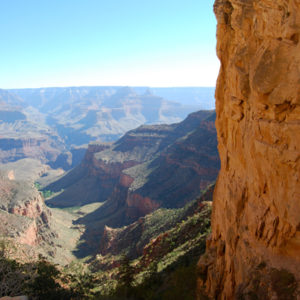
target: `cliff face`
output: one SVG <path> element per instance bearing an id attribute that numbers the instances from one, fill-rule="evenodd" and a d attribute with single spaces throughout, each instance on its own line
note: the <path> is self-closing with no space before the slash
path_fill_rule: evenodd
<path id="1" fill-rule="evenodd" d="M 1 237 L 15 242 L 19 244 L 27 246 L 40 247 L 48 246 L 53 244 L 51 241 L 58 237 L 55 232 L 51 229 L 51 220 L 52 212 L 45 206 L 43 198 L 30 181 L 19 181 L 15 180 L 12 172 L 0 172 L 0 235 Z M 37 251 L 33 251 L 35 256 Z M 35 248 L 27 248 L 33 250 Z"/>
<path id="2" fill-rule="evenodd" d="M 299 182 L 300 166 L 300 47 L 299 39 L 300 31 L 300 2 L 295 0 L 262 0 L 258 1 L 216 0 L 214 9 L 218 22 L 217 40 L 217 53 L 221 62 L 221 68 L 218 80 L 216 94 L 217 127 L 221 168 L 214 195 L 214 205 L 212 219 L 212 235 L 209 241 L 206 256 L 202 257 L 199 263 L 200 274 L 199 289 L 205 285 L 207 294 L 217 299 L 248 299 L 252 294 L 261 299 L 295 299 L 300 275 L 300 186 Z"/>
<path id="3" fill-rule="evenodd" d="M 51 161 L 55 161 L 60 153 L 61 153 L 61 149 L 56 149 L 61 148 L 59 144 L 54 142 L 50 137 L 42 136 L 34 138 L 24 138 L 20 136 L 15 138 L 0 138 L 0 159 L 1 163 L 5 163 L 14 161 L 25 158 L 31 158 L 40 159 L 44 163 Z"/>
<path id="4" fill-rule="evenodd" d="M 49 185 L 46 189 L 57 192 L 64 190 L 63 192 L 57 196 L 47 201 L 48 205 L 53 206 L 65 207 L 72 206 L 78 206 L 95 202 L 103 202 L 109 197 L 122 176 L 122 170 L 134 166 L 137 162 L 132 160 L 121 162 L 115 162 L 111 163 L 96 159 L 95 154 L 111 148 L 111 144 L 107 143 L 99 144 L 91 144 L 89 145 L 82 163 L 57 181 Z"/>

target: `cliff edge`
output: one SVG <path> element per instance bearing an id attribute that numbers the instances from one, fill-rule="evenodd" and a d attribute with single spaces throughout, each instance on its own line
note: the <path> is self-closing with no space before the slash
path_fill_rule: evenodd
<path id="1" fill-rule="evenodd" d="M 214 194 L 211 237 L 207 242 L 206 254 L 199 260 L 199 274 L 198 287 L 201 300 L 201 289 L 214 299 L 297 299 L 299 295 L 300 265 L 300 102 L 300 0 L 251 0 L 247 1 L 233 0 L 216 0 L 214 8 L 218 22 L 217 35 L 217 53 L 221 63 L 216 92 L 217 129 L 221 167 Z"/>

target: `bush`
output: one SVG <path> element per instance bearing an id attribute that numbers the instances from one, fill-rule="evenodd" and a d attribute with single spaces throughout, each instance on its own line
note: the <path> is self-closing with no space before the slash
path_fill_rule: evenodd
<path id="1" fill-rule="evenodd" d="M 5 296 L 14 296 L 22 294 L 24 290 L 24 286 L 27 278 L 26 273 L 16 261 L 7 259 L 6 258 L 2 256 L 0 259 L 0 297 Z"/>
<path id="2" fill-rule="evenodd" d="M 32 278 L 26 285 L 27 294 L 34 296 L 38 296 L 38 299 L 66 299 L 68 291 L 61 287 L 57 280 L 59 279 L 61 274 L 59 270 L 55 266 L 44 260 L 39 260 L 35 266 L 34 266 L 32 274 L 31 273 Z"/>

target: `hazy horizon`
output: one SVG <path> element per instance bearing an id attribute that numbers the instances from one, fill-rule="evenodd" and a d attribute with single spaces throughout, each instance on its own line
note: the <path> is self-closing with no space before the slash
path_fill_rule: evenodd
<path id="1" fill-rule="evenodd" d="M 101 87 L 114 87 L 123 88 L 127 87 L 132 88 L 154 88 L 152 89 L 159 88 L 173 89 L 178 88 L 182 89 L 185 88 L 216 88 L 216 86 L 160 86 L 140 85 L 71 85 L 69 86 L 45 86 L 31 87 L 17 88 L 11 87 L 13 88 L 4 88 L 0 87 L 0 89 L 5 90 L 9 90 L 28 89 L 43 89 L 62 88 L 81 88 L 88 87 L 86 88 Z"/>

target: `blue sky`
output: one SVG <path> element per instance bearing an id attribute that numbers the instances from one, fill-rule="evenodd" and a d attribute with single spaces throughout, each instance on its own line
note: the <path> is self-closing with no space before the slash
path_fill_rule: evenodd
<path id="1" fill-rule="evenodd" d="M 0 1 L 0 88 L 14 88 L 87 85 L 184 86 L 215 86 L 219 65 L 215 52 L 215 38 L 216 22 L 213 12 L 213 0 L 146 0 L 15 0 Z"/>

